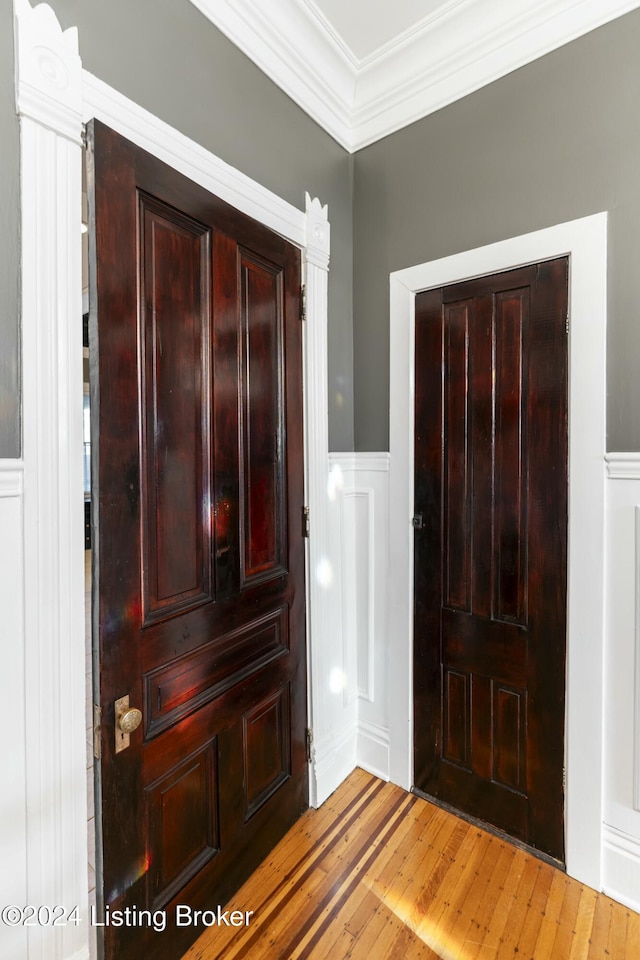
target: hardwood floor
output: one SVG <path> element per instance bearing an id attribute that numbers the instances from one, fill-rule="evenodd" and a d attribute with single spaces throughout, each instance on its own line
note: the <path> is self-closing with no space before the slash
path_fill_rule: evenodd
<path id="1" fill-rule="evenodd" d="M 236 929 L 214 926 L 206 930 L 187 953 L 183 960 L 299 960 L 327 958 L 334 960 L 414 960 L 490 960 L 516 957 L 520 960 L 636 960 L 640 955 L 640 916 L 516 847 L 395 786 L 356 770 L 320 809 L 308 811 L 234 897 L 231 908 L 254 913 L 248 925 Z"/>

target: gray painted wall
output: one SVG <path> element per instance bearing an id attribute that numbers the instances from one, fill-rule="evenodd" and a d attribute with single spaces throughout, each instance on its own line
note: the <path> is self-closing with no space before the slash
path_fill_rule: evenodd
<path id="1" fill-rule="evenodd" d="M 19 396 L 19 191 L 19 136 L 15 105 L 14 80 L 14 56 L 11 2 L 0 2 L 0 224 L 2 228 L 2 243 L 0 255 L 0 458 L 17 458 L 21 454 Z"/>
<path id="2" fill-rule="evenodd" d="M 389 363 L 388 282 L 389 272 L 604 210 L 609 210 L 608 450 L 640 450 L 640 59 L 640 10 L 629 14 L 358 153 L 355 166 L 354 263 L 354 374 L 356 450 L 388 450 L 388 369 Z"/>
<path id="3" fill-rule="evenodd" d="M 332 450 L 353 450 L 352 311 L 352 158 L 186 0 L 49 0 L 63 26 L 78 25 L 83 67 L 297 207 L 303 208 L 305 189 L 328 204 L 332 231 L 332 257 L 329 286 L 329 437 Z"/>
<path id="4" fill-rule="evenodd" d="M 350 157 L 185 0 L 50 0 L 63 25 L 79 25 L 82 60 L 86 68 L 289 201 L 301 207 L 305 188 L 329 204 L 332 227 L 332 256 L 329 297 L 329 442 L 332 450 L 352 450 L 355 420 L 355 448 L 362 450 L 388 449 L 388 276 L 390 271 L 603 210 L 609 210 L 608 450 L 640 450 L 640 378 L 636 370 L 640 349 L 640 299 L 635 290 L 640 256 L 640 74 L 640 11 L 635 11 L 421 121 Z M 19 455 L 18 373 L 18 142 L 13 97 L 13 54 L 10 3 L 0 3 L 0 221 L 5 229 L 0 266 L 0 456 Z"/>

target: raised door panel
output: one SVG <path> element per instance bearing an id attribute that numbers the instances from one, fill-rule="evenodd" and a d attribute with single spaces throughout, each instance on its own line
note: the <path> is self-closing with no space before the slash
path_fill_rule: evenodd
<path id="1" fill-rule="evenodd" d="M 471 611 L 471 543 L 469 535 L 472 508 L 471 487 L 472 474 L 469 453 L 470 429 L 469 352 L 470 302 L 447 304 L 444 310 L 445 342 L 444 360 L 444 425 L 445 429 L 443 485 L 444 495 L 444 604 L 452 609 Z"/>
<path id="2" fill-rule="evenodd" d="M 95 478 L 97 633 L 102 730 L 99 775 L 103 900 L 111 912 L 130 908 L 167 910 L 168 924 L 161 937 L 145 927 L 102 927 L 107 960 L 130 960 L 142 956 L 178 960 L 199 929 L 178 927 L 172 922 L 177 902 L 196 909 L 227 900 L 307 806 L 304 542 L 296 519 L 303 505 L 302 334 L 299 317 L 300 255 L 297 249 L 96 122 L 89 129 L 93 297 L 92 304 L 92 409 L 97 450 Z M 127 748 L 115 754 L 115 700 L 127 694 L 144 715 Z"/>
<path id="3" fill-rule="evenodd" d="M 139 198 L 140 241 L 138 246 L 140 287 L 140 373 L 142 465 L 142 532 L 143 622 L 147 624 L 212 599 L 211 521 L 206 507 L 210 499 L 211 476 L 210 431 L 210 350 L 211 230 L 142 193 Z"/>
<path id="4" fill-rule="evenodd" d="M 495 411 L 493 451 L 495 492 L 492 511 L 495 547 L 493 552 L 495 595 L 493 606 L 494 618 L 526 625 L 528 535 L 527 531 L 528 424 L 527 411 L 528 387 L 528 336 L 529 288 L 498 293 L 495 298 L 494 335 L 495 347 Z"/>
<path id="5" fill-rule="evenodd" d="M 562 764 L 566 591 L 567 380 L 565 318 L 567 295 L 567 260 L 559 260 L 420 294 L 416 302 L 416 381 L 415 512 L 424 515 L 424 526 L 415 533 L 414 695 L 416 787 L 563 859 Z"/>
<path id="6" fill-rule="evenodd" d="M 217 743 L 215 739 L 168 770 L 157 780 L 145 788 L 149 843 L 149 864 L 148 880 L 150 887 L 149 899 L 154 910 L 163 907 L 177 891 L 184 887 L 217 853 L 219 845 Z"/>
<path id="7" fill-rule="evenodd" d="M 286 513 L 284 507 L 286 497 L 284 407 L 282 367 L 282 271 L 242 250 L 240 257 L 241 311 L 240 351 L 241 471 L 241 539 L 243 543 L 241 562 L 241 584 L 244 589 L 286 572 Z"/>

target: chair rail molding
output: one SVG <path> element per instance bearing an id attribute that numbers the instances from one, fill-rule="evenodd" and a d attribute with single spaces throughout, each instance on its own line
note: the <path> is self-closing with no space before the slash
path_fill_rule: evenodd
<path id="1" fill-rule="evenodd" d="M 601 213 L 392 273 L 390 279 L 390 622 L 394 624 L 395 654 L 389 665 L 390 708 L 391 780 L 408 788 L 413 784 L 412 753 L 413 742 L 412 695 L 413 539 L 411 523 L 414 498 L 413 478 L 415 329 L 415 294 L 419 291 L 560 256 L 570 256 L 569 415 L 569 523 L 566 754 L 566 872 L 597 889 L 601 889 L 603 756 L 604 519 L 605 385 L 607 244 L 607 214 Z"/>
<path id="2" fill-rule="evenodd" d="M 640 453 L 634 452 L 624 453 L 612 452 L 605 455 L 608 476 L 612 479 L 640 479 Z"/>

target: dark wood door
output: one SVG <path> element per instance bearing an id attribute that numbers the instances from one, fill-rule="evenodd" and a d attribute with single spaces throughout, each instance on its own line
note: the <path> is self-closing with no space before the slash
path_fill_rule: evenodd
<path id="1" fill-rule="evenodd" d="M 101 866 L 105 911 L 112 917 L 143 917 L 141 924 L 104 926 L 107 959 L 177 958 L 203 925 L 174 926 L 176 903 L 194 910 L 222 906 L 307 806 L 305 622 L 304 591 L 302 392 L 300 251 L 95 121 L 88 138 L 91 225 L 91 322 L 94 447 L 95 566 L 94 635 L 98 637 L 99 693 L 102 716 L 100 765 Z M 116 723 L 116 701 L 124 697 L 144 715 L 125 750 Z M 168 928 L 160 934 L 150 927 L 141 910 L 164 911 Z"/>
<path id="2" fill-rule="evenodd" d="M 568 262 L 565 258 L 422 293 L 416 297 L 415 510 L 424 525 L 415 531 L 414 674 L 415 785 L 418 790 L 493 825 L 561 861 L 564 857 L 563 793 L 567 528 L 567 307 Z"/>

